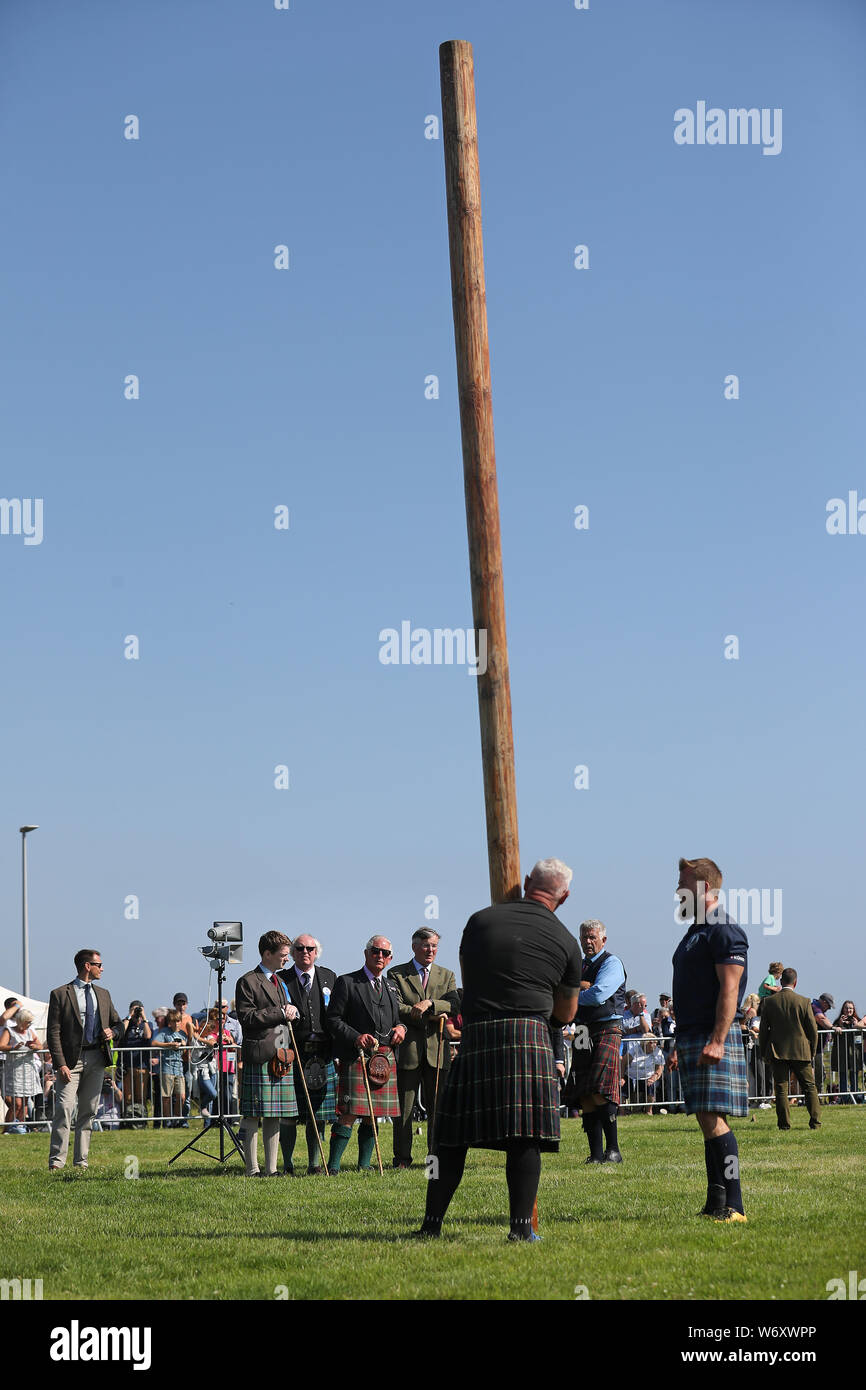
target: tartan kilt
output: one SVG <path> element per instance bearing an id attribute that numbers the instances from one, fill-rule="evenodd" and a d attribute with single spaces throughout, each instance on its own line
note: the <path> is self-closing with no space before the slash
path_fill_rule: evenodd
<path id="1" fill-rule="evenodd" d="M 440 1091 L 433 1148 L 467 1146 L 503 1150 L 511 1138 L 533 1139 L 543 1151 L 558 1152 L 560 1136 L 558 1081 L 547 1022 L 535 1017 L 492 1017 L 464 1025 L 460 1048 Z"/>
<path id="2" fill-rule="evenodd" d="M 599 1093 L 618 1106 L 621 1096 L 620 1053 L 622 1030 L 619 1023 L 606 1022 L 594 1028 L 587 1025 L 577 1025 L 588 1029 L 585 1034 L 576 1033 L 571 1074 L 567 1079 L 569 1092 L 576 1100 L 583 1096 Z M 588 1046 L 581 1048 L 577 1046 L 577 1040 L 582 1036 L 587 1040 Z"/>
<path id="3" fill-rule="evenodd" d="M 292 1072 L 278 1080 L 272 1079 L 268 1072 L 268 1063 L 244 1065 L 243 1069 L 240 1102 L 240 1112 L 242 1117 L 279 1118 L 288 1119 L 298 1117 L 298 1109 Z"/>
<path id="4" fill-rule="evenodd" d="M 338 1121 L 350 1117 L 370 1119 L 370 1112 L 360 1057 L 351 1062 L 343 1060 L 338 1061 L 339 1082 L 337 1102 Z M 391 1071 L 387 1084 L 377 1089 L 370 1086 L 374 1118 L 397 1118 L 401 1115 L 396 1078 L 396 1062 L 392 1049 L 380 1047 L 379 1052 L 388 1052 L 391 1062 Z"/>
<path id="5" fill-rule="evenodd" d="M 335 1120 L 337 1111 L 337 1075 L 334 1061 L 326 1063 L 327 1077 L 326 1086 L 318 1090 L 309 1090 L 309 1096 L 319 1129 Z M 296 1073 L 295 1080 L 295 1093 L 300 1121 L 309 1122 L 310 1117 L 302 1081 Z M 300 1071 L 300 1063 L 296 1061 L 296 1071 Z"/>
<path id="6" fill-rule="evenodd" d="M 748 1115 L 748 1092 L 745 1054 L 740 1027 L 736 1022 L 731 1028 L 725 1041 L 725 1056 L 721 1062 L 708 1066 L 699 1066 L 698 1061 L 710 1034 L 677 1035 L 674 1042 L 685 1105 L 687 1113 L 705 1112 L 742 1117 Z"/>

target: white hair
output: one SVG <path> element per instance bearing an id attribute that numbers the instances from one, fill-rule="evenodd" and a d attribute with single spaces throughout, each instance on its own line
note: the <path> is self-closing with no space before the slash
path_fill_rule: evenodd
<path id="1" fill-rule="evenodd" d="M 529 876 L 534 887 L 544 892 L 554 895 L 567 891 L 573 878 L 573 871 L 562 861 L 553 857 L 536 862 Z"/>
<path id="2" fill-rule="evenodd" d="M 389 951 L 392 951 L 392 943 L 387 937 L 381 934 L 374 934 L 368 941 L 365 946 L 365 951 L 371 949 L 376 942 L 383 942 L 387 944 Z"/>
<path id="3" fill-rule="evenodd" d="M 597 919 L 588 919 L 580 924 L 579 930 L 598 928 L 604 940 L 606 940 L 607 936 L 606 928 L 603 922 Z"/>
<path id="4" fill-rule="evenodd" d="M 310 933 L 302 932 L 301 934 L 306 935 L 313 941 L 315 949 L 315 959 L 318 959 L 322 954 L 323 950 L 322 943 Z M 293 949 L 297 942 L 298 938 L 295 938 L 291 945 Z"/>
<path id="5" fill-rule="evenodd" d="M 25 1009 L 19 1009 L 14 1018 L 15 1027 L 21 1030 L 26 1030 L 32 1024 L 34 1016 L 33 1013 Z"/>

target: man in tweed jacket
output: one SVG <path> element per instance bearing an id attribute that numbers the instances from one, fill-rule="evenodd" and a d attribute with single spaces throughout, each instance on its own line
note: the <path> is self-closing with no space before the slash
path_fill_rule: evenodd
<path id="1" fill-rule="evenodd" d="M 782 1130 L 790 1130 L 790 1114 L 788 1102 L 789 1077 L 792 1070 L 801 1084 L 810 1118 L 810 1130 L 821 1127 L 819 1102 L 813 1067 L 813 1059 L 818 1042 L 818 1029 L 810 1001 L 794 991 L 799 977 L 793 967 L 782 970 L 780 991 L 763 1001 L 760 1018 L 759 1045 L 764 1060 L 772 1065 L 778 1128 Z"/>
<path id="2" fill-rule="evenodd" d="M 432 1114 L 438 1061 L 442 1078 L 450 1064 L 450 1049 L 446 1041 L 440 1042 L 441 1020 L 458 1011 L 458 997 L 454 972 L 434 964 L 440 938 L 434 929 L 420 928 L 412 936 L 413 959 L 389 969 L 388 978 L 395 984 L 400 996 L 399 1015 L 408 1032 L 400 1049 L 397 1076 L 401 1115 L 393 1124 L 394 1167 L 398 1169 L 412 1167 L 412 1117 L 420 1089 L 427 1114 Z"/>

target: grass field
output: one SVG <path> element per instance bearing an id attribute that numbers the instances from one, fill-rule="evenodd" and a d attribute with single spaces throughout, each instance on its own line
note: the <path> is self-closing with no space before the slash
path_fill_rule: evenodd
<path id="1" fill-rule="evenodd" d="M 46 1134 L 0 1139 L 1 1278 L 42 1278 L 44 1299 L 273 1299 L 282 1284 L 292 1299 L 404 1298 L 573 1300 L 576 1286 L 585 1286 L 590 1299 L 826 1300 L 826 1282 L 856 1269 L 866 1274 L 864 1171 L 866 1114 L 857 1109 L 827 1107 L 822 1131 L 811 1133 L 800 1110 L 788 1135 L 777 1131 L 773 1110 L 737 1123 L 748 1225 L 721 1226 L 695 1216 L 706 1194 L 702 1142 L 693 1118 L 631 1116 L 620 1120 L 623 1167 L 585 1167 L 585 1139 L 577 1121 L 564 1121 L 561 1153 L 544 1157 L 539 1202 L 543 1243 L 529 1247 L 508 1244 L 503 1155 L 473 1151 L 440 1242 L 406 1242 L 424 1210 L 424 1170 L 363 1174 L 350 1169 L 338 1178 L 247 1180 L 237 1158 L 225 1169 L 192 1153 L 168 1169 L 167 1160 L 190 1136 L 187 1131 L 100 1133 L 93 1138 L 89 1171 L 48 1175 Z M 125 1177 L 132 1156 L 138 1161 L 138 1179 Z M 390 1148 L 390 1128 L 382 1126 L 383 1158 Z M 357 1156 L 354 1137 L 346 1158 Z"/>

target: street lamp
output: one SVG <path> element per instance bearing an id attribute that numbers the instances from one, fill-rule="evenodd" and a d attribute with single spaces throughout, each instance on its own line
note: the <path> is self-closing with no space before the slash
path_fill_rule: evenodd
<path id="1" fill-rule="evenodd" d="M 26 835 L 40 827 L 34 825 L 26 825 L 19 828 L 22 836 L 22 922 L 23 974 L 23 992 L 26 997 L 30 996 L 29 962 L 28 919 L 26 856 Z"/>

